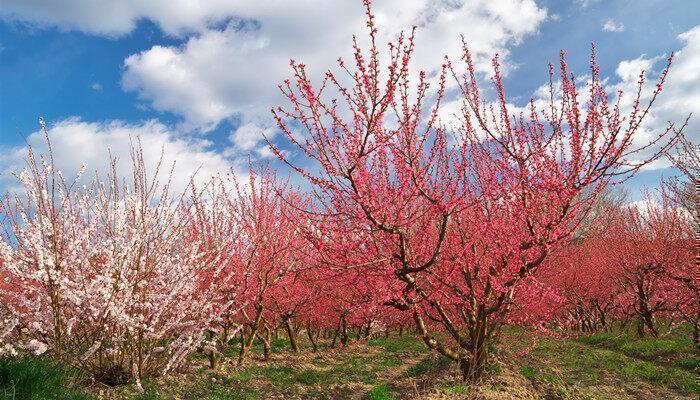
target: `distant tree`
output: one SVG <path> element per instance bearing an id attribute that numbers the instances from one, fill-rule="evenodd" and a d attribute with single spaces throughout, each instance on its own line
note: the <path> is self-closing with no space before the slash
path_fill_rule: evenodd
<path id="1" fill-rule="evenodd" d="M 688 293 L 684 290 L 682 282 L 674 277 L 677 271 L 698 271 L 692 265 L 692 242 L 689 220 L 682 210 L 671 206 L 669 202 L 665 201 L 659 205 L 647 199 L 645 210 L 633 205 L 620 209 L 612 225 L 603 236 L 604 240 L 597 241 L 598 245 L 597 252 L 607 255 L 610 271 L 621 290 L 620 304 L 628 314 L 638 318 L 638 335 L 643 337 L 646 329 L 653 337 L 659 336 L 655 323 L 657 315 L 671 315 L 677 313 L 680 307 L 687 309 L 686 300 L 698 301 L 696 296 L 685 297 Z"/>

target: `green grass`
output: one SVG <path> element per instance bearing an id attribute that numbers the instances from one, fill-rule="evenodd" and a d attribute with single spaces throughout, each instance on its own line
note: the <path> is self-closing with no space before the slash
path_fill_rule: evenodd
<path id="1" fill-rule="evenodd" d="M 656 382 L 661 383 L 668 387 L 687 392 L 700 393 L 700 383 L 695 375 L 687 371 L 677 368 L 660 366 L 647 361 L 634 361 L 623 366 L 621 372 L 624 377 L 629 378 L 634 378 L 648 381 L 654 383 Z"/>
<path id="2" fill-rule="evenodd" d="M 369 393 L 369 398 L 372 400 L 395 400 L 396 397 L 386 384 L 381 384 L 374 387 Z"/>
<path id="3" fill-rule="evenodd" d="M 700 358 L 696 357 L 688 357 L 686 358 L 682 358 L 675 361 L 673 365 L 679 368 L 693 371 L 700 372 Z"/>
<path id="4" fill-rule="evenodd" d="M 273 366 L 269 367 L 260 368 L 256 369 L 256 374 L 270 381 L 273 385 L 278 386 L 288 386 L 294 383 L 296 375 L 296 371 L 294 368 L 287 366 Z"/>
<path id="5" fill-rule="evenodd" d="M 295 382 L 305 385 L 318 385 L 327 382 L 330 377 L 328 376 L 328 372 L 324 371 L 310 370 L 304 370 L 295 375 Z"/>
<path id="6" fill-rule="evenodd" d="M 275 350 L 282 353 L 269 362 L 252 357 L 249 366 L 241 368 L 223 367 L 216 372 L 203 367 L 182 376 L 173 376 L 144 382 L 145 393 L 137 396 L 132 385 L 124 385 L 110 390 L 138 400 L 152 400 L 178 398 L 217 400 L 286 397 L 301 393 L 312 398 L 346 398 L 395 399 L 401 394 L 392 390 L 407 385 L 412 386 L 416 378 L 422 385 L 429 384 L 446 395 L 467 396 L 470 387 L 462 382 L 441 379 L 449 374 L 444 367 L 453 362 L 428 350 L 421 340 L 405 336 L 373 339 L 368 342 L 370 347 L 349 347 L 336 352 L 320 353 L 315 357 L 305 354 L 303 360 L 313 365 L 300 364 L 288 350 L 288 341 L 280 339 L 271 344 Z M 491 383 L 485 383 L 485 390 L 505 396 L 509 389 L 499 375 L 504 372 L 521 374 L 528 388 L 536 391 L 546 398 L 572 398 L 572 387 L 580 389 L 591 399 L 602 399 L 598 388 L 620 386 L 622 391 L 641 386 L 648 386 L 660 391 L 669 399 L 676 393 L 700 394 L 698 375 L 700 359 L 692 341 L 674 331 L 677 336 L 669 335 L 661 339 L 637 339 L 630 335 L 603 333 L 575 339 L 539 338 L 535 347 L 527 356 L 516 360 L 493 355 L 488 366 L 489 373 L 496 375 Z M 75 388 L 81 377 L 72 370 L 39 357 L 24 359 L 0 359 L 0 400 L 43 399 L 92 399 Z M 529 344 L 528 334 L 518 333 L 505 337 L 499 348 L 506 357 L 516 347 Z M 252 351 L 262 350 L 257 342 Z M 456 366 L 450 365 L 450 372 L 456 372 Z M 199 366 L 207 361 L 198 358 Z"/>
<path id="7" fill-rule="evenodd" d="M 694 345 L 691 338 L 685 335 L 678 336 L 667 338 L 648 338 L 638 339 L 626 334 L 616 334 L 605 332 L 601 332 L 596 334 L 579 338 L 580 342 L 591 345 L 597 345 L 612 349 L 621 351 L 628 356 L 642 358 L 652 358 L 661 355 L 671 355 L 693 351 Z"/>
<path id="8" fill-rule="evenodd" d="M 385 351 L 393 353 L 400 352 L 423 352 L 427 351 L 427 348 L 423 342 L 413 337 L 403 336 L 404 337 L 382 338 L 378 338 L 369 340 L 368 345 L 373 346 L 382 347 Z"/>
<path id="9" fill-rule="evenodd" d="M 42 357 L 26 357 L 22 358 L 0 358 L 0 400 L 59 400 L 66 399 L 77 400 L 90 399 L 89 396 L 76 389 L 76 383 L 80 377 L 78 373 L 71 369 Z"/>
<path id="10" fill-rule="evenodd" d="M 530 380 L 534 380 L 535 379 L 537 375 L 537 371 L 532 367 L 527 365 L 523 365 L 520 369 L 521 374 L 526 378 Z"/>
<path id="11" fill-rule="evenodd" d="M 437 358 L 432 356 L 428 356 L 417 363 L 408 368 L 405 375 L 412 377 L 417 378 L 438 368 L 446 365 L 451 362 L 448 358 L 444 357 Z"/>
<path id="12" fill-rule="evenodd" d="M 468 392 L 469 386 L 465 384 L 445 384 L 441 386 L 441 390 L 445 393 L 452 394 L 465 394 Z"/>
<path id="13" fill-rule="evenodd" d="M 163 398 L 159 394 L 155 386 L 149 383 L 145 382 L 143 383 L 144 393 L 138 394 L 131 397 L 134 400 L 160 400 Z"/>
<path id="14" fill-rule="evenodd" d="M 593 386 L 607 376 L 618 376 L 627 382 L 642 381 L 684 392 L 700 393 L 700 383 L 693 371 L 697 371 L 699 359 L 691 354 L 696 354 L 692 341 L 687 335 L 671 336 L 658 339 L 651 338 L 637 339 L 629 335 L 609 333 L 605 332 L 572 340 L 561 340 L 546 338 L 540 340 L 532 354 L 541 355 L 543 359 L 551 359 L 569 371 L 563 376 L 568 384 L 579 386 Z M 537 378 L 536 370 L 530 371 L 528 366 L 522 366 L 521 373 L 529 379 Z"/>

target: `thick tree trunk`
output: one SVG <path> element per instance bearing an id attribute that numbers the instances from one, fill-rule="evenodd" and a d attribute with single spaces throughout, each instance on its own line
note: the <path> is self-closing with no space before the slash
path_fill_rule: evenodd
<path id="1" fill-rule="evenodd" d="M 283 321 L 289 338 L 291 347 L 293 352 L 298 353 L 299 349 L 296 338 L 296 333 L 293 328 L 290 321 L 292 317 L 283 317 Z"/>
<path id="2" fill-rule="evenodd" d="M 483 379 L 486 370 L 488 359 L 488 348 L 474 349 L 473 352 L 473 356 L 468 358 L 460 359 L 458 362 L 460 370 L 462 374 L 462 379 L 466 382 L 477 384 Z"/>
<path id="3" fill-rule="evenodd" d="M 467 382 L 476 384 L 482 381 L 487 367 L 491 334 L 489 330 L 488 315 L 482 314 L 475 319 L 475 325 L 469 331 L 469 343 L 467 347 L 468 356 L 458 361 L 463 379 Z"/>
<path id="4" fill-rule="evenodd" d="M 335 330 L 330 347 L 333 348 L 335 348 L 338 337 L 339 336 L 340 328 L 339 328 Z"/>

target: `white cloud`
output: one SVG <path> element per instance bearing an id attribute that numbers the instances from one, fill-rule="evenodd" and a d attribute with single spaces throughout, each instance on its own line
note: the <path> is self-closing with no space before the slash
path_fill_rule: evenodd
<path id="1" fill-rule="evenodd" d="M 269 108 L 283 102 L 276 86 L 290 74 L 289 59 L 293 58 L 308 65 L 310 76 L 321 77 L 325 69 L 334 67 L 338 55 L 350 60 L 351 36 L 353 32 L 364 35 L 364 14 L 360 2 L 330 2 L 313 0 L 302 2 L 257 2 L 261 4 L 241 6 L 239 15 L 257 22 L 233 20 L 223 28 L 206 28 L 180 46 L 156 46 L 126 58 L 123 85 L 126 90 L 134 91 L 157 110 L 171 112 L 183 118 L 182 130 L 208 131 L 224 120 L 234 117 L 263 126 L 271 126 Z M 438 68 L 442 62 L 442 54 L 459 55 L 461 46 L 459 35 L 464 34 L 477 60 L 477 67 L 482 71 L 490 69 L 490 58 L 498 51 L 505 60 L 508 54 L 508 47 L 517 44 L 527 35 L 533 34 L 546 17 L 546 10 L 539 8 L 533 0 L 471 1 L 467 2 L 418 0 L 400 1 L 377 2 L 375 6 L 380 39 L 384 42 L 394 38 L 399 31 L 418 24 L 414 67 L 425 69 Z"/>
<path id="2" fill-rule="evenodd" d="M 643 71 L 649 72 L 654 64 L 664 57 L 648 58 L 644 54 L 635 59 L 621 61 L 616 69 L 616 75 L 624 82 L 633 82 L 639 79 L 639 74 Z"/>
<path id="3" fill-rule="evenodd" d="M 617 22 L 611 19 L 608 19 L 603 25 L 603 31 L 608 32 L 623 32 L 625 29 L 624 24 L 620 22 Z"/>
<path id="4" fill-rule="evenodd" d="M 364 9 L 360 1 L 215 0 L 203 2 L 184 0 L 127 0 L 116 2 L 105 0 L 82 1 L 74 0 L 6 0 L 0 13 L 2 19 L 114 37 L 126 35 L 133 30 L 140 19 L 150 19 L 167 34 L 182 37 L 181 45 L 157 45 L 125 58 L 122 85 L 125 90 L 136 92 L 141 101 L 137 106 L 147 105 L 158 111 L 173 113 L 181 118 L 179 132 L 208 132 L 226 120 L 255 125 L 265 129 L 274 125 L 270 117 L 270 107 L 284 103 L 276 86 L 290 74 L 289 59 L 293 58 L 308 65 L 310 76 L 321 78 L 325 69 L 335 67 L 337 56 L 343 56 L 350 62 L 352 33 L 358 33 L 361 41 L 366 32 Z M 381 43 L 394 39 L 399 31 L 418 26 L 413 68 L 435 72 L 442 62 L 442 54 L 449 54 L 457 59 L 461 51 L 460 34 L 464 35 L 476 60 L 478 71 L 490 71 L 490 58 L 500 52 L 506 74 L 511 67 L 507 60 L 509 47 L 516 45 L 529 35 L 535 34 L 547 17 L 546 9 L 539 7 L 534 0 L 388 0 L 374 2 Z M 261 146 L 251 147 L 261 158 L 270 154 Z"/>
<path id="5" fill-rule="evenodd" d="M 118 1 L 108 0 L 5 0 L 0 11 L 0 18 L 11 21 L 19 21 L 40 26 L 54 26 L 64 30 L 76 30 L 88 33 L 115 37 L 127 34 L 135 28 L 139 19 L 148 19 L 159 25 L 164 32 L 171 35 L 180 35 L 200 31 L 210 25 L 225 21 L 229 16 L 236 15 L 247 8 L 255 7 L 257 3 L 277 3 L 277 1 L 259 2 L 240 0 L 233 1 L 223 0 L 194 1 L 184 0 L 122 0 Z"/>
<path id="6" fill-rule="evenodd" d="M 91 85 L 91 89 L 97 92 L 102 92 L 103 90 L 103 88 L 101 84 L 97 82 L 96 82 Z"/>
<path id="7" fill-rule="evenodd" d="M 632 147 L 639 148 L 656 139 L 666 128 L 669 122 L 674 122 L 679 129 L 689 114 L 693 114 L 685 133 L 693 142 L 700 142 L 700 76 L 700 71 L 697 67 L 700 63 L 700 25 L 678 36 L 685 44 L 676 54 L 666 81 L 650 112 L 636 133 Z M 617 92 L 622 90 L 623 94 L 620 104 L 622 116 L 630 114 L 637 91 L 640 72 L 645 71 L 646 80 L 641 93 L 640 103 L 644 108 L 650 99 L 668 55 L 659 55 L 652 58 L 642 54 L 639 58 L 620 61 L 615 72 L 618 78 L 614 84 L 610 78 L 603 78 L 603 83 L 611 97 L 611 101 L 615 101 Z M 453 117 L 461 112 L 462 99 L 444 102 L 440 115 L 441 119 L 449 125 L 459 122 Z M 536 108 L 540 110 L 549 110 L 549 85 L 543 85 L 537 88 L 532 96 Z M 584 86 L 590 82 L 590 75 L 580 75 L 576 80 L 579 87 L 579 104 L 585 105 L 590 100 L 590 93 Z M 671 167 L 671 163 L 665 156 L 644 166 L 641 170 L 657 170 Z M 523 104 L 508 104 L 509 111 L 514 114 L 522 112 L 528 115 L 529 109 Z M 659 148 L 651 148 L 638 154 L 638 158 L 647 158 Z M 555 81 L 555 95 L 560 99 L 561 81 Z"/>
<path id="8" fill-rule="evenodd" d="M 270 138 L 275 132 L 275 130 L 271 128 L 264 129 L 252 123 L 248 123 L 237 128 L 229 137 L 230 141 L 236 145 L 240 150 L 250 150 L 256 147 L 260 141 L 262 141 L 264 135 Z"/>
<path id="9" fill-rule="evenodd" d="M 599 3 L 602 0 L 576 0 L 576 4 L 577 2 L 581 8 L 586 8 L 595 4 Z"/>
<path id="10" fill-rule="evenodd" d="M 240 126 L 228 136 L 234 147 L 228 151 L 233 154 L 240 152 L 249 152 L 254 151 L 260 158 L 270 158 L 274 156 L 264 139 L 265 136 L 270 140 L 275 136 L 278 130 L 272 127 L 264 128 L 253 123 L 248 123 Z"/>
<path id="11" fill-rule="evenodd" d="M 697 67 L 700 63 L 700 26 L 697 26 L 677 37 L 685 43 L 683 47 L 676 53 L 674 61 L 662 90 L 639 134 L 639 139 L 646 141 L 654 139 L 670 122 L 676 123 L 679 127 L 692 112 L 693 115 L 685 132 L 691 140 L 700 141 L 700 119 L 700 72 Z M 647 78 L 643 91 L 642 104 L 648 101 L 657 81 L 656 77 L 665 63 L 666 54 L 650 58 L 643 55 L 639 58 L 620 62 L 616 72 L 621 81 L 613 88 L 625 92 L 621 106 L 623 110 L 631 107 L 637 87 L 640 70 L 646 70 Z M 667 159 L 662 159 L 645 169 L 668 168 L 670 164 Z"/>
<path id="12" fill-rule="evenodd" d="M 102 123 L 86 122 L 75 117 L 60 121 L 49 128 L 49 135 L 56 164 L 66 178 L 70 178 L 79 170 L 82 163 L 87 163 L 88 172 L 98 171 L 104 177 L 109 170 L 109 152 L 119 160 L 119 174 L 123 177 L 129 177 L 131 165 L 130 153 L 130 140 L 140 140 L 144 153 L 144 160 L 149 171 L 154 171 L 162 152 L 161 180 L 168 177 L 170 168 L 174 163 L 172 187 L 174 192 L 180 192 L 187 187 L 190 177 L 194 176 L 196 183 L 202 183 L 214 175 L 227 173 L 232 165 L 226 158 L 210 149 L 210 144 L 205 140 L 179 137 L 162 124 L 153 120 L 131 125 L 121 121 L 114 121 Z M 16 187 L 17 182 L 10 172 L 24 168 L 27 151 L 26 146 L 0 149 L 4 156 L 0 158 L 0 171 L 7 171 L 0 175 L 0 187 L 9 188 Z M 28 135 L 27 142 L 38 152 L 46 154 L 47 148 L 43 133 L 38 131 Z"/>

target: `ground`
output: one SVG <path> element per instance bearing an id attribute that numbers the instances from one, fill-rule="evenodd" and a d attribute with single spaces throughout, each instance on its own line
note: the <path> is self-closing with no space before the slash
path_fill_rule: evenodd
<path id="1" fill-rule="evenodd" d="M 532 343 L 530 335 L 516 329 L 508 329 L 494 346 L 488 376 L 482 385 L 474 389 L 459 381 L 456 367 L 446 359 L 437 356 L 411 335 L 380 337 L 367 341 L 359 341 L 346 348 L 322 349 L 314 354 L 307 345 L 299 354 L 292 353 L 284 339 L 275 340 L 272 360 L 262 360 L 260 347 L 256 348 L 248 365 L 242 368 L 226 362 L 217 372 L 206 368 L 206 359 L 198 354 L 189 371 L 144 382 L 147 393 L 137 396 L 132 386 L 110 387 L 97 384 L 82 385 L 81 389 L 90 397 L 101 399 L 364 399 L 694 399 L 700 398 L 700 353 L 691 340 L 688 332 L 680 328 L 660 339 L 637 339 L 622 333 L 600 333 L 594 336 L 561 338 L 539 337 L 530 352 L 520 353 Z"/>

